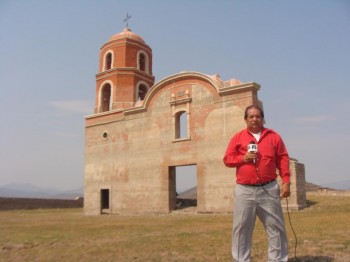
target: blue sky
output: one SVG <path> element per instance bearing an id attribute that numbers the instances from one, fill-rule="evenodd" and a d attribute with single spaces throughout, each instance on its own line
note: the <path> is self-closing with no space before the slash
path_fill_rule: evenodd
<path id="1" fill-rule="evenodd" d="M 113 35 L 122 31 L 125 26 L 123 21 L 127 12 L 133 17 L 128 21 L 131 30 L 142 37 L 153 50 L 153 72 L 157 80 L 182 71 L 196 71 L 206 74 L 219 74 L 224 81 L 233 78 L 246 82 L 257 82 L 262 86 L 258 97 L 263 101 L 267 125 L 281 134 L 292 157 L 305 164 L 307 181 L 321 184 L 349 179 L 348 152 L 350 145 L 349 101 L 350 93 L 350 2 L 345 0 L 246 1 L 186 0 L 171 1 L 99 0 L 0 0 L 0 122 L 0 186 L 12 183 L 29 183 L 42 187 L 54 187 L 64 189 L 83 187 L 84 159 L 84 116 L 92 114 L 95 92 L 95 75 L 98 70 L 99 49 Z"/>

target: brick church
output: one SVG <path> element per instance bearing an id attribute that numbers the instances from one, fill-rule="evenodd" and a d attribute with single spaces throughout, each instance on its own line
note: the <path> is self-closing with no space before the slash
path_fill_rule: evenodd
<path id="1" fill-rule="evenodd" d="M 238 80 L 232 79 L 225 81 L 218 75 L 208 75 L 198 72 L 184 71 L 167 77 L 155 83 L 155 78 L 152 72 L 152 50 L 141 37 L 126 27 L 123 31 L 112 36 L 100 49 L 99 71 L 96 75 L 95 112 L 85 118 L 85 164 L 84 187 L 84 210 L 86 215 L 149 213 L 169 213 L 176 209 L 176 167 L 192 165 L 196 166 L 197 212 L 232 212 L 235 183 L 234 169 L 225 167 L 222 160 L 227 144 L 234 133 L 246 127 L 243 117 L 244 109 L 251 104 L 263 105 L 257 96 L 261 86 L 254 82 L 242 83 Z M 289 209 L 302 209 L 306 204 L 304 165 L 291 158 L 290 166 L 292 175 L 291 180 L 292 194 L 289 201 Z"/>

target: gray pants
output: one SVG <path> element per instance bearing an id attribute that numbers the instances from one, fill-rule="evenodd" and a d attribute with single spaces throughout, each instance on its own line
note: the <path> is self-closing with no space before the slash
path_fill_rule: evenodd
<path id="1" fill-rule="evenodd" d="M 268 261 L 273 262 L 280 262 L 288 260 L 288 243 L 286 235 L 284 219 L 279 196 L 280 194 L 280 190 L 276 181 L 275 181 L 263 187 L 259 187 L 240 185 L 237 184 L 235 190 L 235 201 L 233 219 L 232 244 L 232 255 L 235 262 L 246 262 L 250 261 L 252 239 L 255 222 L 257 215 L 263 225 L 268 236 Z"/>

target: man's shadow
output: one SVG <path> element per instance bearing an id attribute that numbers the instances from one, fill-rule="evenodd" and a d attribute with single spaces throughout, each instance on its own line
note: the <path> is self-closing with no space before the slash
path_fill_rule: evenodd
<path id="1" fill-rule="evenodd" d="M 329 256 L 300 256 L 300 257 L 288 259 L 288 262 L 334 262 L 334 258 Z"/>
<path id="2" fill-rule="evenodd" d="M 318 202 L 310 200 L 306 200 L 306 206 L 309 207 L 313 206 L 317 204 L 318 204 Z"/>

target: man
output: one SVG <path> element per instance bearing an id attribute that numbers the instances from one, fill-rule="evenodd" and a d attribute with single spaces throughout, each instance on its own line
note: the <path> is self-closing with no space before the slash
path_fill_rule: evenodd
<path id="1" fill-rule="evenodd" d="M 235 200 L 233 220 L 232 245 L 232 255 L 235 262 L 243 262 L 250 261 L 252 239 L 255 222 L 257 216 L 263 224 L 268 236 L 268 257 L 269 261 L 279 262 L 288 260 L 288 246 L 282 209 L 280 201 L 280 197 L 290 197 L 290 182 L 289 157 L 285 146 L 281 138 L 275 131 L 264 127 L 264 114 L 262 109 L 257 106 L 253 105 L 246 108 L 244 116 L 247 128 L 235 134 L 229 143 L 223 160 L 226 166 L 236 168 L 236 177 Z M 282 179 L 282 194 L 276 180 L 276 169 L 279 169 L 279 174 Z M 251 148 L 253 143 L 257 148 L 257 152 L 248 152 L 248 144 Z"/>

